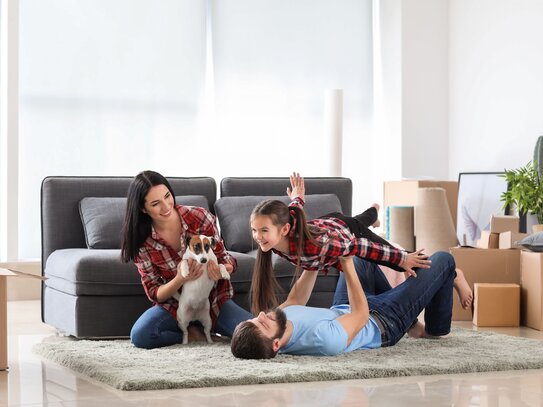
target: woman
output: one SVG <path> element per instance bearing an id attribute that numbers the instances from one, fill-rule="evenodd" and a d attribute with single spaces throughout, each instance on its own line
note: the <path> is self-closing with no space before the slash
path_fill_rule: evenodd
<path id="1" fill-rule="evenodd" d="M 202 265 L 190 260 L 190 271 L 186 279 L 177 273 L 177 267 L 186 249 L 186 237 L 201 234 L 214 237 L 217 242 L 215 252 L 218 262 L 224 265 L 229 273 L 234 273 L 237 264 L 235 259 L 226 252 L 215 223 L 215 217 L 204 208 L 176 205 L 174 193 L 168 181 L 159 173 L 152 171 L 143 171 L 137 175 L 129 187 L 126 212 L 122 234 L 121 258 L 125 262 L 133 261 L 138 269 L 144 289 L 148 297 L 153 303 L 153 307 L 144 312 L 134 325 L 131 332 L 131 341 L 135 346 L 148 349 L 182 343 L 182 334 L 177 324 L 176 315 L 178 303 L 172 296 L 181 289 L 184 283 L 198 278 L 202 272 Z M 218 264 L 211 262 L 207 267 L 209 277 L 217 283 L 210 294 L 211 310 L 214 331 L 222 335 L 231 336 L 237 324 L 252 315 L 232 301 L 233 291 L 230 281 L 221 279 Z M 204 338 L 199 328 L 193 325 L 189 329 L 189 340 L 193 334 L 199 339 Z"/>

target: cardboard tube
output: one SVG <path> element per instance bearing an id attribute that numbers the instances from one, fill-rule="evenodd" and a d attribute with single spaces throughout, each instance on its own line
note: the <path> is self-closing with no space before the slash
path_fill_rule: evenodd
<path id="1" fill-rule="evenodd" d="M 342 127 L 343 115 L 343 90 L 339 89 L 328 89 L 325 91 L 324 110 L 324 123 L 325 151 L 327 155 L 328 169 L 329 176 L 341 176 L 342 168 L 342 135 L 343 131 Z"/>
<path id="2" fill-rule="evenodd" d="M 419 188 L 417 191 L 417 203 L 415 207 L 416 250 L 424 248 L 426 254 L 432 254 L 438 251 L 447 251 L 458 244 L 454 225 L 447 201 L 445 190 L 442 188 Z"/>
<path id="3" fill-rule="evenodd" d="M 388 220 L 387 226 L 388 240 L 398 244 L 406 250 L 411 252 L 415 250 L 414 223 L 414 207 L 410 206 L 392 206 L 387 208 Z"/>

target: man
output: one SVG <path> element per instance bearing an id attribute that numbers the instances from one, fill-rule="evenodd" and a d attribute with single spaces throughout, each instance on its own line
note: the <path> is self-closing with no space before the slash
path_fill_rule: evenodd
<path id="1" fill-rule="evenodd" d="M 374 268 L 379 266 L 362 260 L 358 261 L 358 274 L 351 258 L 341 258 L 345 284 L 338 284 L 333 306 L 329 309 L 305 307 L 318 273 L 304 271 L 285 302 L 276 309 L 267 313 L 262 312 L 255 318 L 239 323 L 233 335 L 231 345 L 232 352 L 236 357 L 250 359 L 262 359 L 273 358 L 278 352 L 299 355 L 334 355 L 359 349 L 368 349 L 395 345 L 408 330 L 411 337 L 437 338 L 446 335 L 450 332 L 452 313 L 452 296 L 454 280 L 456 276 L 454 259 L 449 253 L 439 252 L 431 256 L 424 267 L 416 271 L 416 278 L 412 277 L 393 289 L 380 294 L 366 298 L 359 278 L 365 270 L 360 270 L 360 266 Z M 413 323 L 424 308 L 425 310 L 425 326 Z"/>

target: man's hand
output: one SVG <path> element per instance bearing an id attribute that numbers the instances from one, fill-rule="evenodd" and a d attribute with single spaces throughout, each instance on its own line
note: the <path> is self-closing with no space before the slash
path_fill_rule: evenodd
<path id="1" fill-rule="evenodd" d="M 431 260 L 427 260 L 429 256 L 422 253 L 425 249 L 421 249 L 413 253 L 409 253 L 404 261 L 400 266 L 405 270 L 404 275 L 405 273 L 407 279 L 410 276 L 417 277 L 416 273 L 412 268 L 430 268 Z"/>
<path id="2" fill-rule="evenodd" d="M 293 172 L 290 177 L 290 181 L 292 189 L 287 186 L 287 194 L 290 198 L 292 200 L 297 197 L 299 197 L 303 200 L 305 200 L 305 188 L 304 179 L 299 173 Z"/>

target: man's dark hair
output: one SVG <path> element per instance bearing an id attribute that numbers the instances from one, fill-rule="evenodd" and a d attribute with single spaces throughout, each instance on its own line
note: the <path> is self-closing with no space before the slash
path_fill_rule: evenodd
<path id="1" fill-rule="evenodd" d="M 277 353 L 273 349 L 273 339 L 265 337 L 259 330 L 253 322 L 249 321 L 244 321 L 237 326 L 233 334 L 231 342 L 231 350 L 233 355 L 238 358 L 247 359 L 270 359 L 275 357 Z"/>

